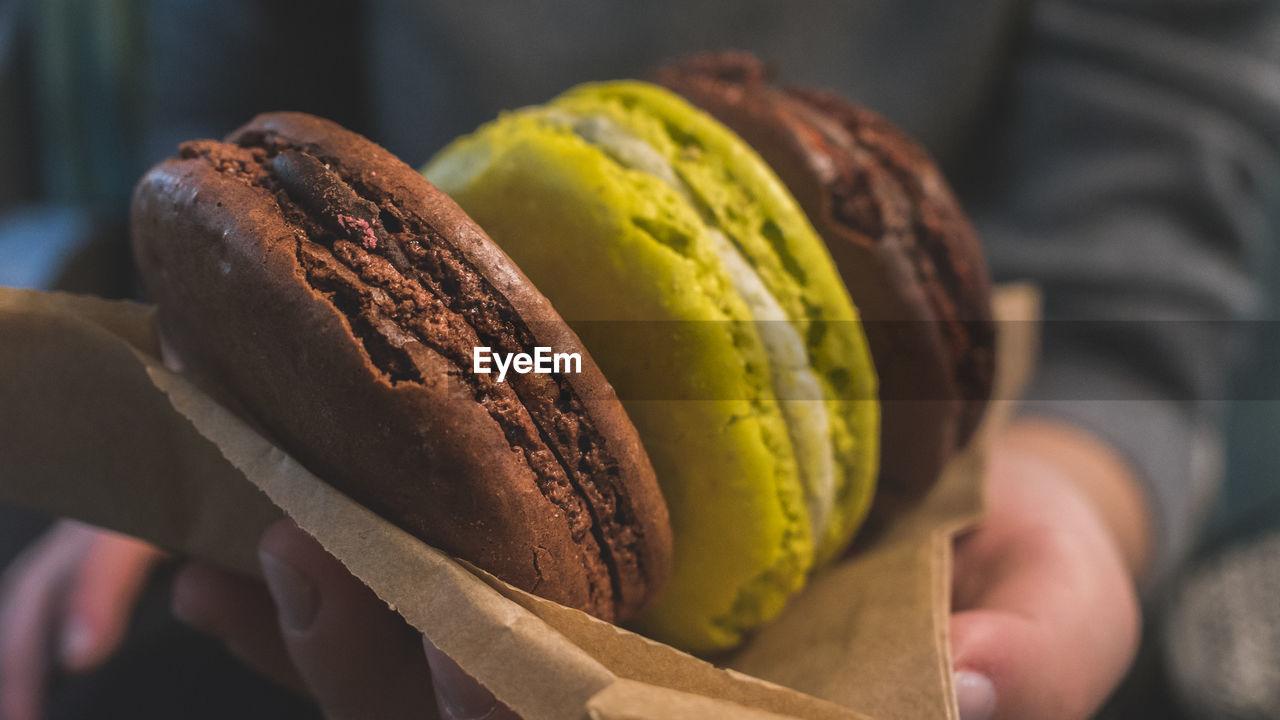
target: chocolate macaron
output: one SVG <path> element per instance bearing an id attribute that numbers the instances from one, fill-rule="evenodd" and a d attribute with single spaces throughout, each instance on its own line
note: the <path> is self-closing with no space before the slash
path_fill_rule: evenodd
<path id="1" fill-rule="evenodd" d="M 882 412 L 881 479 L 877 507 L 892 507 L 918 499 L 937 478 L 946 459 L 972 436 L 991 393 L 994 370 L 994 338 L 988 273 L 977 237 L 938 168 L 923 149 L 885 119 L 830 91 L 773 85 L 762 62 L 746 52 L 705 53 L 657 70 L 654 80 L 679 93 L 730 127 L 758 151 L 788 186 L 824 240 L 859 310 L 878 374 Z"/>
<path id="2" fill-rule="evenodd" d="M 133 194 L 132 229 L 136 259 L 150 296 L 159 306 L 160 328 L 187 370 L 224 390 L 283 447 L 327 482 L 409 532 L 530 592 L 609 620 L 632 618 L 663 585 L 672 549 L 667 512 L 648 459 L 615 393 L 571 330 L 516 266 L 444 193 L 381 147 L 332 123 L 299 113 L 261 115 L 226 139 L 188 142 L 144 177 Z M 474 373 L 473 352 L 478 346 L 509 357 L 543 348 L 581 359 L 550 372 Z"/>

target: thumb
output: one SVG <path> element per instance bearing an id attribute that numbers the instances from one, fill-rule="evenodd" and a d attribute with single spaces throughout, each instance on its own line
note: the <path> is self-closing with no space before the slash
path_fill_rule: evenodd
<path id="1" fill-rule="evenodd" d="M 1125 673 L 1137 644 L 1139 613 L 1134 588 L 1122 555 L 1096 510 L 1074 483 L 1043 463 L 1007 454 L 995 457 L 989 479 L 989 512 L 979 527 L 956 541 L 955 569 L 951 639 L 957 698 L 965 718 L 1076 720 L 1093 714 Z"/>
<path id="2" fill-rule="evenodd" d="M 419 718 L 433 704 L 425 679 L 428 669 L 419 645 L 420 637 L 321 545 L 287 519 L 266 530 L 259 545 L 264 578 L 277 607 L 281 638 L 299 674 L 329 720 L 353 718 Z"/>
<path id="3" fill-rule="evenodd" d="M 423 646 L 431 671 L 438 706 L 442 720 L 519 720 L 519 716 L 496 700 L 492 694 L 458 666 L 446 655 L 424 638 Z"/>

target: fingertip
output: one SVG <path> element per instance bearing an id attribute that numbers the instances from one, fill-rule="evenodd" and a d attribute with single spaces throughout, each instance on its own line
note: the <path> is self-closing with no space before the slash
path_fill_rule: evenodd
<path id="1" fill-rule="evenodd" d="M 282 629 L 287 633 L 301 635 L 310 631 L 317 618 L 322 600 L 327 598 L 329 603 L 340 605 L 354 593 L 367 592 L 319 543 L 291 520 L 285 519 L 274 524 L 264 532 L 259 545 L 259 560 L 263 575 L 275 603 Z"/>
<path id="2" fill-rule="evenodd" d="M 175 618 L 187 625 L 199 630 L 207 630 L 203 610 L 203 594 L 200 587 L 205 583 L 202 574 L 205 568 L 198 562 L 187 562 L 182 565 L 174 575 L 171 588 L 170 609 Z"/>
<path id="3" fill-rule="evenodd" d="M 1061 670 L 1055 662 L 1043 627 L 1028 618 L 1013 613 L 983 609 L 963 612 L 952 616 L 951 625 L 952 656 L 955 673 L 957 700 L 978 718 L 989 702 L 992 716 L 1002 718 L 1025 717 L 1029 711 L 1044 702 L 1059 702 L 1063 687 L 1072 685 L 1072 678 L 1060 676 Z M 1000 707 L 998 716 L 995 709 L 997 699 Z"/>
<path id="4" fill-rule="evenodd" d="M 71 672 L 86 672 L 97 668 L 111 656 L 123 641 L 129 627 L 138 599 L 142 594 L 154 567 L 167 553 L 141 540 L 109 531 L 82 526 L 67 531 L 85 539 L 85 549 L 76 571 L 71 575 L 64 613 L 65 619 L 57 633 L 57 649 L 59 665 Z"/>
<path id="5" fill-rule="evenodd" d="M 260 553 L 260 563 L 267 586 L 275 602 L 281 627 L 286 633 L 303 634 L 310 630 L 315 621 L 321 599 L 320 592 L 314 581 L 294 564 L 267 551 L 265 547 Z"/>
<path id="6" fill-rule="evenodd" d="M 438 709 L 443 720 L 519 720 L 518 716 L 495 698 L 486 688 L 464 671 L 446 655 L 423 637 L 423 647 L 430 669 Z"/>
<path id="7" fill-rule="evenodd" d="M 39 707 L 35 702 L 34 697 L 29 694 L 14 692 L 6 689 L 0 693 L 0 717 L 4 720 L 38 720 L 39 712 Z"/>
<path id="8" fill-rule="evenodd" d="M 1035 650 L 1041 645 L 1038 627 L 1032 620 L 1005 612 L 982 609 L 962 612 L 952 616 L 950 628 L 953 664 L 954 668 L 971 670 L 992 679 L 998 686 L 1003 676 L 1020 661 L 1036 658 Z"/>
<path id="9" fill-rule="evenodd" d="M 968 670 L 957 670 L 954 675 L 954 683 L 957 706 L 960 720 L 990 720 L 994 715 L 997 703 L 997 696 L 995 687 L 991 680 L 982 674 Z"/>
<path id="10" fill-rule="evenodd" d="M 981 669 L 975 667 L 974 657 L 981 654 L 982 637 L 988 629 L 984 625 L 981 611 L 969 610 L 955 613 L 951 616 L 949 634 L 952 664 L 955 669 Z"/>
<path id="11" fill-rule="evenodd" d="M 104 642 L 103 633 L 98 630 L 86 619 L 80 616 L 72 616 L 62 628 L 58 642 L 59 661 L 66 670 L 75 673 L 87 672 L 97 666 L 110 654 L 111 648 Z"/>
<path id="12" fill-rule="evenodd" d="M 998 691 L 992 676 L 1001 664 L 999 657 L 1002 645 L 998 642 L 1000 619 L 981 611 L 967 611 L 952 616 L 950 633 L 952 652 L 954 693 L 960 720 L 987 720 L 994 716 Z"/>
<path id="13" fill-rule="evenodd" d="M 323 605 L 330 606 L 333 611 L 365 605 L 373 594 L 315 539 L 290 520 L 282 520 L 265 530 L 259 545 L 259 559 L 263 574 L 280 614 L 280 619 L 285 630 L 301 633 L 309 631 Z M 375 601 L 374 606 L 382 607 L 381 601 Z"/>
<path id="14" fill-rule="evenodd" d="M 197 630 L 219 636 L 232 621 L 243 616 L 267 600 L 260 584 L 248 577 L 205 562 L 189 561 L 180 566 L 174 575 L 171 588 L 170 609 L 175 618 Z"/>
<path id="15" fill-rule="evenodd" d="M 318 542 L 289 518 L 277 521 L 264 531 L 259 543 L 259 552 L 276 558 L 291 565 L 297 565 L 302 562 L 312 561 L 318 556 L 328 556 L 328 554 Z"/>
<path id="16" fill-rule="evenodd" d="M 415 717 L 434 704 L 427 681 L 428 668 L 416 633 L 375 594 L 318 543 L 290 521 L 275 524 L 264 533 L 259 544 L 260 562 L 272 596 L 283 646 L 307 689 L 333 717 Z"/>

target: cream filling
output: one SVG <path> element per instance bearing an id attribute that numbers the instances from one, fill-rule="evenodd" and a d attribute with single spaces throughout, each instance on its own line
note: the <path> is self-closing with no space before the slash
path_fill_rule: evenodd
<path id="1" fill-rule="evenodd" d="M 809 359 L 803 339 L 755 269 L 726 235 L 704 218 L 716 253 L 729 276 L 735 290 L 745 303 L 757 325 L 770 364 L 771 382 L 786 424 L 805 491 L 810 525 L 817 544 L 823 538 L 836 498 L 836 462 L 827 409 L 821 385 Z M 581 138 L 608 153 L 623 166 L 654 176 L 689 200 L 691 193 L 670 162 L 648 143 L 630 134 L 607 118 L 600 116 L 570 117 L 557 115 L 554 119 L 566 121 Z"/>

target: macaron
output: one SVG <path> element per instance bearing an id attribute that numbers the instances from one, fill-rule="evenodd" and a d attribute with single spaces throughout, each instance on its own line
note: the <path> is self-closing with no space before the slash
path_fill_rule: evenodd
<path id="1" fill-rule="evenodd" d="M 525 590 L 611 621 L 636 615 L 661 589 L 670 562 L 671 536 L 666 509 L 643 446 L 616 395 L 578 339 L 524 274 L 455 203 L 408 166 L 374 143 L 327 121 L 299 113 L 262 114 L 223 141 L 203 140 L 182 144 L 178 156 L 155 166 L 136 187 L 131 208 L 135 258 L 150 296 L 157 303 L 161 330 L 187 372 L 227 395 L 255 423 L 319 477 L 410 533 Z M 579 357 L 579 368 L 566 362 L 559 372 L 475 373 L 474 352 L 479 347 L 512 356 L 542 348 Z"/>
<path id="2" fill-rule="evenodd" d="M 712 118 L 665 89 L 636 81 L 582 85 L 541 106 L 508 113 L 444 148 L 423 171 L 475 218 L 535 282 L 578 333 L 620 395 L 652 460 L 670 510 L 675 544 L 672 571 L 666 588 L 639 623 L 644 632 L 692 651 L 728 648 L 778 612 L 814 566 L 843 549 L 864 517 L 873 492 L 879 444 L 875 374 L 856 311 L 827 251 L 786 188 L 752 149 Z"/>
<path id="3" fill-rule="evenodd" d="M 831 91 L 773 85 L 761 60 L 742 52 L 705 53 L 656 70 L 654 79 L 716 117 L 757 150 L 791 190 L 825 242 L 861 314 L 879 378 L 882 407 L 881 477 L 876 509 L 890 515 L 919 500 L 940 475 L 944 462 L 971 438 L 990 396 L 994 374 L 994 329 L 990 307 L 990 280 L 979 240 L 939 169 L 919 145 L 882 117 Z"/>

